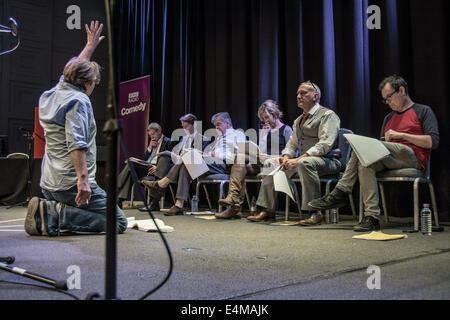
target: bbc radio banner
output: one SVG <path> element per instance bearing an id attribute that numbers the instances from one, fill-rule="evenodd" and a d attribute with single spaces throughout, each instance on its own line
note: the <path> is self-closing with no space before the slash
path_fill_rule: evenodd
<path id="1" fill-rule="evenodd" d="M 131 157 L 143 158 L 142 157 L 148 145 L 147 128 L 149 121 L 150 93 L 150 76 L 143 77 L 123 82 L 120 85 L 120 116 L 123 122 L 123 137 Z M 120 169 L 124 168 L 124 163 L 125 157 L 122 150 L 120 157 Z"/>

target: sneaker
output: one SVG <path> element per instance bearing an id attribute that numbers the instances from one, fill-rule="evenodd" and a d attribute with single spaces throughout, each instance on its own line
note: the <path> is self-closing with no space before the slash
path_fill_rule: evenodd
<path id="1" fill-rule="evenodd" d="M 311 201 L 307 204 L 312 208 L 318 210 L 326 210 L 344 207 L 347 203 L 347 194 L 337 188 L 334 189 L 334 190 L 322 197 Z"/>
<path id="2" fill-rule="evenodd" d="M 47 236 L 59 236 L 59 214 L 61 210 L 60 204 L 56 201 L 53 201 L 41 199 L 39 206 L 40 208 L 40 222 L 44 221 L 44 224 L 41 223 L 41 229 L 42 235 Z"/>
<path id="3" fill-rule="evenodd" d="M 371 216 L 365 216 L 359 224 L 353 227 L 354 232 L 363 232 L 378 231 L 381 229 L 380 226 L 378 219 L 375 218 Z"/>
<path id="4" fill-rule="evenodd" d="M 60 205 L 55 201 L 51 201 L 43 199 L 36 197 L 34 197 L 29 201 L 27 213 L 24 226 L 26 232 L 31 235 L 57 236 L 59 227 L 59 219 Z"/>
<path id="5" fill-rule="evenodd" d="M 150 211 L 154 212 L 156 211 L 160 211 L 160 207 L 158 202 L 153 202 L 153 201 L 151 202 L 149 207 Z M 147 212 L 147 208 L 144 206 L 137 209 L 142 212 Z"/>
<path id="6" fill-rule="evenodd" d="M 40 209 L 39 211 L 40 205 L 40 199 L 37 197 L 33 197 L 29 202 L 28 204 L 27 213 L 25 220 L 24 227 L 26 232 L 30 235 L 42 235 L 41 231 L 40 230 L 40 226 L 38 226 L 38 218 L 40 221 L 40 215 L 39 217 Z"/>

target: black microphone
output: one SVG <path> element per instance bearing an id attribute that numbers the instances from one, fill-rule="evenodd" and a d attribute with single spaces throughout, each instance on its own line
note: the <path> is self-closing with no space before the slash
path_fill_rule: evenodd
<path id="1" fill-rule="evenodd" d="M 0 262 L 7 263 L 5 264 L 10 264 L 14 263 L 15 259 L 15 257 L 11 256 L 7 256 L 9 257 L 0 257 Z"/>
<path id="2" fill-rule="evenodd" d="M 18 24 L 15 20 L 15 19 L 11 17 L 9 18 L 11 34 L 15 37 L 17 37 L 19 32 L 19 29 Z"/>

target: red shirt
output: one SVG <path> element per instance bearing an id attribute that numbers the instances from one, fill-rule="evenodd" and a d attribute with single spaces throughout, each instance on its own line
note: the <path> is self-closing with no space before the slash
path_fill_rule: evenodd
<path id="1" fill-rule="evenodd" d="M 401 113 L 397 112 L 391 112 L 385 119 L 383 129 L 383 135 L 390 129 L 401 133 L 405 133 L 413 135 L 430 135 L 432 139 L 433 143 L 432 149 L 438 148 L 439 140 L 439 136 L 437 120 L 432 110 L 427 106 L 415 104 L 411 107 Z M 421 170 L 425 170 L 430 156 L 431 150 L 419 147 L 408 141 L 401 139 L 393 140 L 391 142 L 401 143 L 410 147 L 414 152 L 421 166 Z"/>

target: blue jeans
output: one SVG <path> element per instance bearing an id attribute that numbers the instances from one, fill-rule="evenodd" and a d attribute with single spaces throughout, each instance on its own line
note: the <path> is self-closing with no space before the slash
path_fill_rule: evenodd
<path id="1" fill-rule="evenodd" d="M 106 192 L 94 183 L 90 183 L 91 193 L 91 197 L 88 204 L 77 207 L 75 200 L 77 193 L 77 185 L 68 190 L 52 192 L 42 189 L 42 193 L 47 200 L 54 200 L 62 204 L 62 208 L 60 214 L 60 229 L 81 232 L 102 232 L 106 231 L 106 215 L 107 197 Z M 127 220 L 122 210 L 117 205 L 117 233 L 124 233 L 127 227 Z"/>

